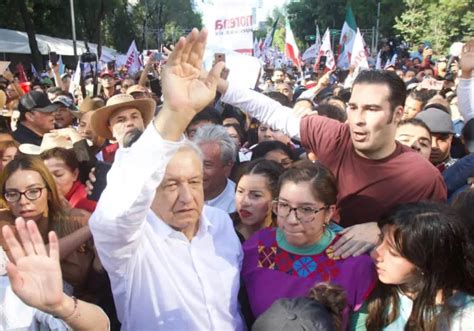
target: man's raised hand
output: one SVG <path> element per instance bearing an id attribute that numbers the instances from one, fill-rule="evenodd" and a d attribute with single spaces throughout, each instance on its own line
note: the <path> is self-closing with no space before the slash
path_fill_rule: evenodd
<path id="1" fill-rule="evenodd" d="M 207 37 L 207 29 L 200 30 L 194 29 L 186 38 L 182 37 L 178 42 L 169 56 L 166 64 L 163 68 L 162 75 L 162 83 L 164 102 L 164 106 L 170 110 L 190 119 L 197 113 L 210 103 L 214 99 L 216 91 L 216 87 L 220 77 L 220 74 L 224 67 L 224 63 L 217 63 L 205 77 L 201 73 L 204 53 Z"/>
<path id="2" fill-rule="evenodd" d="M 186 38 L 181 37 L 171 53 L 168 56 L 167 63 L 163 68 L 161 73 L 162 81 L 162 89 L 164 101 L 163 107 L 156 118 L 154 124 L 156 129 L 163 139 L 174 141 L 179 140 L 187 126 L 195 115 L 211 102 L 215 98 L 217 84 L 220 78 L 220 74 L 225 65 L 223 62 L 218 63 L 213 67 L 209 73 L 202 73 L 202 68 L 204 52 L 207 38 L 207 29 L 200 30 L 194 29 Z"/>

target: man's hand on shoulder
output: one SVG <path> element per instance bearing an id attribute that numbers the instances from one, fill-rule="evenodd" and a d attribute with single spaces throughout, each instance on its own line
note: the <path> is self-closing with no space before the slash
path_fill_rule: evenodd
<path id="1" fill-rule="evenodd" d="M 335 256 L 339 256 L 343 258 L 362 255 L 372 249 L 376 244 L 380 234 L 380 230 L 376 222 L 367 222 L 369 223 L 358 224 L 347 228 L 340 232 L 342 236 L 333 246 Z"/>

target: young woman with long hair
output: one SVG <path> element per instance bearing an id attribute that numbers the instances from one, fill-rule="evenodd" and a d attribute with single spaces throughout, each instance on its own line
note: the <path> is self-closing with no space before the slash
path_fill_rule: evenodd
<path id="1" fill-rule="evenodd" d="M 382 232 L 380 242 L 372 254 L 379 280 L 368 301 L 368 315 L 366 323 L 368 331 L 392 330 L 419 331 L 452 330 L 471 330 L 474 323 L 474 253 L 466 226 L 453 209 L 445 205 L 429 202 L 401 205 L 380 222 Z"/>

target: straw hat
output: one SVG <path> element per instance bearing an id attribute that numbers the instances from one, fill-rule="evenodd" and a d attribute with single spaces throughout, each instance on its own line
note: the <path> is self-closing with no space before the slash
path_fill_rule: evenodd
<path id="1" fill-rule="evenodd" d="M 88 96 L 86 98 L 85 97 L 79 107 L 79 111 L 76 113 L 77 112 L 72 113 L 74 114 L 76 118 L 80 118 L 87 112 L 96 110 L 102 107 L 104 107 L 105 103 L 102 98 L 92 98 Z"/>
<path id="2" fill-rule="evenodd" d="M 125 94 L 117 94 L 108 99 L 106 106 L 96 110 L 92 116 L 91 123 L 92 128 L 97 135 L 109 139 L 113 139 L 113 135 L 109 128 L 109 120 L 112 114 L 119 109 L 130 108 L 134 108 L 141 112 L 145 128 L 150 123 L 154 115 L 156 104 L 154 100 L 150 98 L 135 100 L 131 95 Z"/>
<path id="3" fill-rule="evenodd" d="M 53 148 L 58 147 L 69 149 L 73 148 L 73 144 L 71 140 L 64 136 L 54 132 L 52 133 L 47 133 L 43 135 L 42 142 L 40 146 L 35 145 L 31 144 L 21 144 L 19 147 L 20 152 L 24 154 L 33 155 L 38 155 L 45 151 Z"/>

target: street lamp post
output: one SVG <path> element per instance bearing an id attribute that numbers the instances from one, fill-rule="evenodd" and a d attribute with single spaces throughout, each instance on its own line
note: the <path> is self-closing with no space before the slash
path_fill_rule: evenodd
<path id="1" fill-rule="evenodd" d="M 77 55 L 76 36 L 75 22 L 74 5 L 74 0 L 70 0 L 71 21 L 72 27 L 73 46 L 74 57 L 77 62 Z"/>

